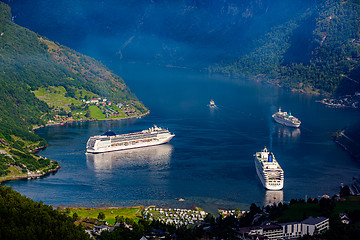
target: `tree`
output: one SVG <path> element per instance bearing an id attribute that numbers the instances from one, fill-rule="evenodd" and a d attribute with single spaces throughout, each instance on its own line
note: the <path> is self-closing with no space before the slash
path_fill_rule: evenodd
<path id="1" fill-rule="evenodd" d="M 123 216 L 120 216 L 118 214 L 115 218 L 115 219 L 117 223 L 121 223 L 125 222 L 125 220 Z"/>
<path id="2" fill-rule="evenodd" d="M 235 210 L 235 216 L 238 217 L 240 213 L 240 211 L 237 207 Z"/>
<path id="3" fill-rule="evenodd" d="M 99 212 L 98 217 L 96 217 L 100 220 L 106 219 L 105 218 L 105 214 L 103 212 Z"/>
<path id="4" fill-rule="evenodd" d="M 79 218 L 78 214 L 75 212 L 74 214 L 73 212 L 73 217 L 72 217 L 74 222 L 78 220 Z"/>
<path id="5" fill-rule="evenodd" d="M 345 186 L 341 188 L 340 192 L 340 196 L 341 198 L 346 197 L 351 195 L 349 186 L 345 185 Z"/>
<path id="6" fill-rule="evenodd" d="M 332 210 L 334 207 L 334 203 L 330 200 L 332 199 L 325 198 L 321 198 L 319 202 L 319 207 L 322 213 L 323 214 L 327 216 Z"/>
<path id="7" fill-rule="evenodd" d="M 261 212 L 260 206 L 259 208 L 255 203 L 252 203 L 250 207 L 250 213 L 252 214 L 256 214 Z"/>

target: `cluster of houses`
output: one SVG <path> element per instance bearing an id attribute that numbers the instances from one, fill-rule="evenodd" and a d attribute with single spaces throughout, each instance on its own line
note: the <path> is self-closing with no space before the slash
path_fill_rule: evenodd
<path id="1" fill-rule="evenodd" d="M 105 106 L 107 105 L 111 105 L 112 103 L 105 98 L 100 98 L 101 97 L 97 98 L 94 98 L 87 101 L 85 99 L 81 100 L 87 104 L 92 104 Z"/>
<path id="2" fill-rule="evenodd" d="M 354 95 L 350 95 L 342 96 L 338 98 L 325 98 L 320 101 L 321 103 L 326 105 L 330 107 L 337 108 L 359 108 L 360 106 L 359 101 L 360 103 L 360 93 L 358 92 L 357 91 Z"/>
<path id="3" fill-rule="evenodd" d="M 88 100 L 83 99 L 82 102 L 88 104 L 92 104 L 97 106 L 102 107 L 102 109 L 107 118 L 110 117 L 119 117 L 123 116 L 123 114 L 109 107 L 111 106 L 115 106 L 115 104 L 109 101 L 105 98 L 97 97 L 99 98 L 95 98 Z M 79 113 L 74 113 L 73 112 L 74 116 L 64 115 L 55 115 L 53 120 L 49 120 L 48 124 L 53 124 L 66 122 L 70 122 L 75 120 L 82 120 L 86 119 L 86 116 L 81 112 Z M 133 107 L 131 103 L 127 104 L 118 103 L 117 102 L 116 107 L 120 109 L 129 117 L 136 117 L 137 115 L 136 109 Z M 60 111 L 60 109 L 55 109 L 56 111 Z"/>
<path id="4" fill-rule="evenodd" d="M 107 98 L 103 98 L 97 97 L 99 98 L 94 98 L 87 101 L 83 99 L 82 101 L 87 104 L 93 104 L 99 106 L 104 106 L 102 107 L 114 105 L 116 104 L 114 104 L 106 99 Z M 136 111 L 134 107 L 128 104 L 124 105 L 121 103 L 117 103 L 116 106 L 117 107 L 120 109 L 123 109 L 126 115 L 131 116 L 132 114 L 136 114 Z M 118 112 L 110 108 L 105 108 L 105 112 L 106 111 L 108 116 L 119 116 L 122 115 Z"/>
<path id="5" fill-rule="evenodd" d="M 170 208 L 166 209 L 154 207 L 149 207 L 144 210 L 142 214 L 144 218 L 150 220 L 150 221 L 154 221 L 156 220 L 166 224 L 178 226 L 196 225 L 197 224 L 203 222 L 207 214 L 206 212 L 201 210 L 179 209 L 174 209 Z"/>
<path id="6" fill-rule="evenodd" d="M 300 222 L 292 222 L 276 224 L 272 223 L 260 226 L 245 227 L 241 228 L 237 231 L 237 238 L 243 240 L 254 240 L 267 239 L 271 240 L 280 239 L 296 239 L 300 237 L 307 235 L 313 236 L 314 235 L 320 234 L 329 229 L 329 219 L 324 217 L 310 217 Z"/>
<path id="7" fill-rule="evenodd" d="M 106 222 L 108 221 L 102 221 L 93 219 L 85 218 L 87 219 L 83 222 L 86 224 L 88 224 L 93 225 L 92 230 L 86 230 L 87 233 L 91 236 L 96 236 L 100 235 L 103 231 L 107 231 L 111 232 L 122 225 L 130 230 L 133 230 L 133 227 L 125 222 L 119 223 L 120 222 L 116 222 L 114 226 L 108 226 L 110 225 Z"/>
<path id="8" fill-rule="evenodd" d="M 219 209 L 218 211 L 219 215 L 224 217 L 235 216 L 237 218 L 250 211 L 244 211 L 228 210 L 223 210 Z"/>

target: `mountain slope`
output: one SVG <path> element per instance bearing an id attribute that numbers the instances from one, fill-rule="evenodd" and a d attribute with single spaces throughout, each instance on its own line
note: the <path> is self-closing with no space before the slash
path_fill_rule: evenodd
<path id="1" fill-rule="evenodd" d="M 290 20 L 274 28 L 257 41 L 252 51 L 227 64 L 223 63 L 212 67 L 212 71 L 268 80 L 293 89 L 300 89 L 307 92 L 312 91 L 329 94 L 340 93 L 353 93 L 360 89 L 359 73 L 360 65 L 360 39 L 359 34 L 360 24 L 358 20 L 360 16 L 360 6 L 358 1 L 352 0 L 348 1 L 336 0 L 323 1 L 321 0 L 301 14 L 295 16 Z"/>
<path id="2" fill-rule="evenodd" d="M 90 239 L 89 235 L 84 230 L 81 226 L 75 226 L 73 219 L 45 204 L 36 202 L 5 186 L 0 186 L 0 202 L 1 206 L 0 211 L 0 239 L 62 239 Z"/>
<path id="3" fill-rule="evenodd" d="M 78 98 L 77 92 L 85 92 L 91 96 L 100 96 L 109 100 L 131 106 L 136 116 L 140 115 L 148 111 L 145 107 L 128 88 L 122 79 L 114 74 L 98 61 L 46 39 L 25 28 L 19 26 L 11 21 L 10 7 L 0 1 L 0 125 L 0 150 L 13 156 L 13 160 L 0 157 L 0 169 L 5 170 L 0 172 L 0 176 L 8 173 L 7 169 L 11 169 L 11 166 L 16 165 L 16 169 L 10 171 L 24 173 L 34 170 L 32 166 L 37 166 L 36 162 L 41 160 L 37 157 L 31 155 L 29 151 L 45 146 L 47 142 L 32 132 L 33 126 L 45 125 L 52 117 L 51 112 L 56 109 L 51 108 L 44 102 L 39 100 L 34 94 L 35 90 L 53 87 L 64 87 L 69 98 Z M 22 158 L 34 162 L 28 166 L 19 162 Z M 80 102 L 81 98 L 76 100 Z"/>

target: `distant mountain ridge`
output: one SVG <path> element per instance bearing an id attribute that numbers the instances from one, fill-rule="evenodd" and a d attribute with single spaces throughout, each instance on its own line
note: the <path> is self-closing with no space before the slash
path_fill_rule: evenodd
<path id="1" fill-rule="evenodd" d="M 313 5 L 313 0 L 294 0 L 290 1 L 278 0 L 249 0 L 245 1 L 231 0 L 174 0 L 135 1 L 119 0 L 80 0 L 75 2 L 68 0 L 50 1 L 34 0 L 30 2 L 25 0 L 3 0 L 12 6 L 15 22 L 49 38 L 86 54 L 110 63 L 114 61 L 125 62 L 137 62 L 157 64 L 165 66 L 170 65 L 194 68 L 203 68 L 222 59 L 232 59 L 248 51 L 253 44 L 252 40 L 260 37 L 265 32 L 305 10 Z"/>

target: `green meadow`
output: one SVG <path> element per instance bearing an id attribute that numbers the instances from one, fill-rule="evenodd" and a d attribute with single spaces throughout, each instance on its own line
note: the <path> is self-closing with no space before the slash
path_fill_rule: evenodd
<path id="1" fill-rule="evenodd" d="M 105 214 L 105 219 L 110 225 L 114 225 L 115 223 L 115 217 L 118 216 L 123 216 L 124 218 L 128 218 L 135 219 L 140 214 L 143 207 L 139 206 L 140 207 L 116 208 L 71 208 L 70 211 L 70 216 L 72 216 L 76 212 L 80 219 L 83 219 L 87 217 L 90 218 L 97 219 L 98 216 L 101 211 Z"/>
<path id="2" fill-rule="evenodd" d="M 100 120 L 105 119 L 105 115 L 102 112 L 97 106 L 93 105 L 91 105 L 90 107 L 89 105 L 90 116 L 93 118 L 98 119 Z"/>
<path id="3" fill-rule="evenodd" d="M 81 101 L 74 98 L 68 97 L 65 96 L 67 92 L 65 88 L 61 86 L 57 87 L 51 86 L 52 87 L 42 88 L 37 89 L 39 90 L 33 91 L 33 92 L 37 98 L 47 103 L 49 106 L 57 108 L 61 108 L 68 112 L 69 110 L 70 112 L 70 106 L 72 103 L 76 106 L 77 105 L 81 105 Z"/>

